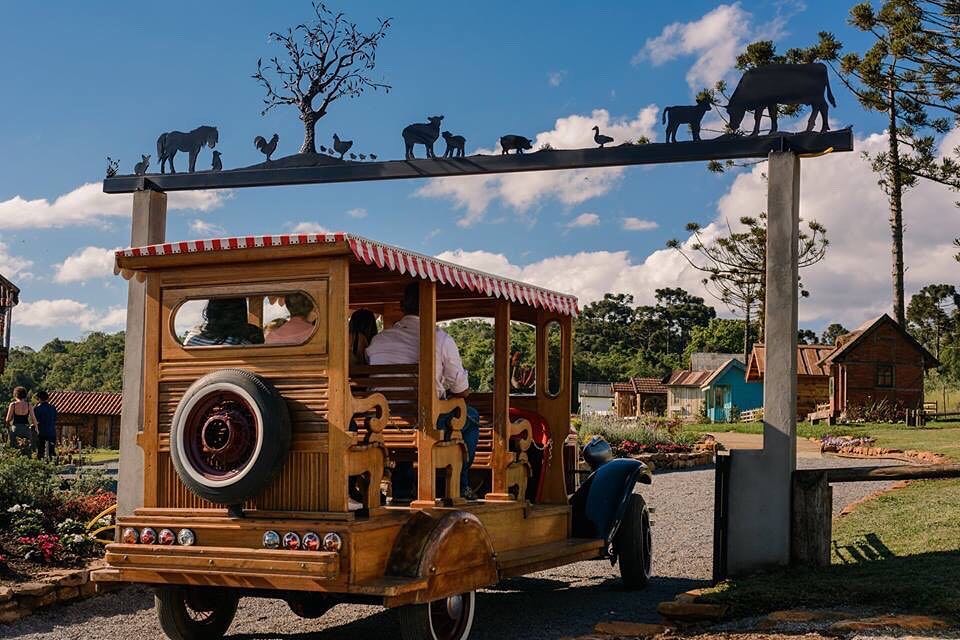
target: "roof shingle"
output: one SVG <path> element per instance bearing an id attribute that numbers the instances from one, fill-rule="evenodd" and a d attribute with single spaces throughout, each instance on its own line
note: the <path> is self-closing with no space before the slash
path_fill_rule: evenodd
<path id="1" fill-rule="evenodd" d="M 107 416 L 119 416 L 121 412 L 122 394 L 118 392 L 86 392 L 64 391 L 52 391 L 49 398 L 49 402 L 56 407 L 58 414 L 96 415 Z"/>

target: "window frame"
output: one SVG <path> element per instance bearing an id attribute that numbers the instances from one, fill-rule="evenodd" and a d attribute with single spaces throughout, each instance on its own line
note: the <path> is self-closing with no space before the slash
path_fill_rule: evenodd
<path id="1" fill-rule="evenodd" d="M 875 384 L 876 388 L 882 388 L 886 389 L 895 387 L 895 366 L 891 363 L 878 363 L 876 371 Z M 884 385 L 883 381 L 889 373 L 889 383 Z"/>

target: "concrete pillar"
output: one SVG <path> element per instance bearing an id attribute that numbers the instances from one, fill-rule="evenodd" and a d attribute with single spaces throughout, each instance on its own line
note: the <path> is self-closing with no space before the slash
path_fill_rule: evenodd
<path id="1" fill-rule="evenodd" d="M 774 152 L 769 155 L 767 216 L 765 335 L 766 362 L 764 378 L 764 445 L 761 451 L 735 450 L 731 452 L 727 548 L 727 569 L 732 576 L 775 565 L 788 564 L 790 556 L 791 494 L 792 474 L 796 466 L 796 353 L 797 349 L 799 197 L 800 160 L 793 152 Z"/>
<path id="2" fill-rule="evenodd" d="M 136 441 L 138 432 L 142 429 L 143 408 L 142 404 L 144 316 L 146 299 L 146 284 L 132 277 L 128 284 L 128 297 L 125 340 L 123 378 L 123 396 L 121 414 L 119 471 L 118 480 L 118 515 L 129 515 L 143 504 L 143 484 L 144 464 L 143 453 Z M 165 236 L 167 197 L 165 193 L 151 190 L 134 192 L 132 217 L 131 246 L 140 246 L 165 242 Z"/>

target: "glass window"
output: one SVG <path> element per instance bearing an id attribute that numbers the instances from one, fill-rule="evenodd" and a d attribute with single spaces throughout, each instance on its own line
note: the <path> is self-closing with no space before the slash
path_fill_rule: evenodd
<path id="1" fill-rule="evenodd" d="M 546 326 L 547 350 L 547 395 L 554 397 L 560 394 L 563 382 L 562 367 L 562 330 L 558 321 L 551 321 Z"/>
<path id="2" fill-rule="evenodd" d="M 275 294 L 208 298 L 187 300 L 177 308 L 174 315 L 173 328 L 177 341 L 186 347 L 232 346 L 251 345 L 296 345 L 305 343 L 314 333 L 318 309 L 313 299 L 305 292 L 298 291 Z"/>
<path id="3" fill-rule="evenodd" d="M 511 321 L 510 378 L 510 393 L 517 395 L 532 395 L 536 393 L 536 326 L 517 321 Z"/>
<path id="4" fill-rule="evenodd" d="M 880 364 L 877 368 L 877 387 L 894 387 L 894 367 L 890 364 Z"/>

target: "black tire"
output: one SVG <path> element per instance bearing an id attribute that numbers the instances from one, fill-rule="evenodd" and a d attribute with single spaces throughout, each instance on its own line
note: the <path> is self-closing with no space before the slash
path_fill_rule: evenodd
<path id="1" fill-rule="evenodd" d="M 201 377 L 188 388 L 178 404 L 171 426 L 171 457 L 175 470 L 186 487 L 197 496 L 218 504 L 237 505 L 257 495 L 277 474 L 283 465 L 290 447 L 291 427 L 287 404 L 274 387 L 262 378 L 247 371 L 230 369 L 217 371 Z"/>
<path id="2" fill-rule="evenodd" d="M 172 640 L 215 640 L 223 637 L 229 628 L 236 614 L 239 598 L 225 589 L 209 588 L 195 588 L 179 586 L 164 586 L 157 588 L 155 595 L 155 607 L 160 624 L 165 634 Z"/>
<path id="3" fill-rule="evenodd" d="M 471 591 L 460 595 L 442 599 L 426 604 L 405 606 L 398 609 L 401 640 L 467 640 L 470 634 L 474 619 L 476 600 L 475 592 Z"/>
<path id="4" fill-rule="evenodd" d="M 326 595 L 307 593 L 302 595 L 288 599 L 287 603 L 292 612 L 302 619 L 315 619 L 321 617 L 334 606 L 339 603 L 335 599 Z"/>
<path id="5" fill-rule="evenodd" d="M 646 588 L 652 573 L 652 534 L 649 511 L 642 496 L 635 493 L 630 496 L 619 530 L 614 540 L 614 548 L 624 586 L 629 590 Z"/>

